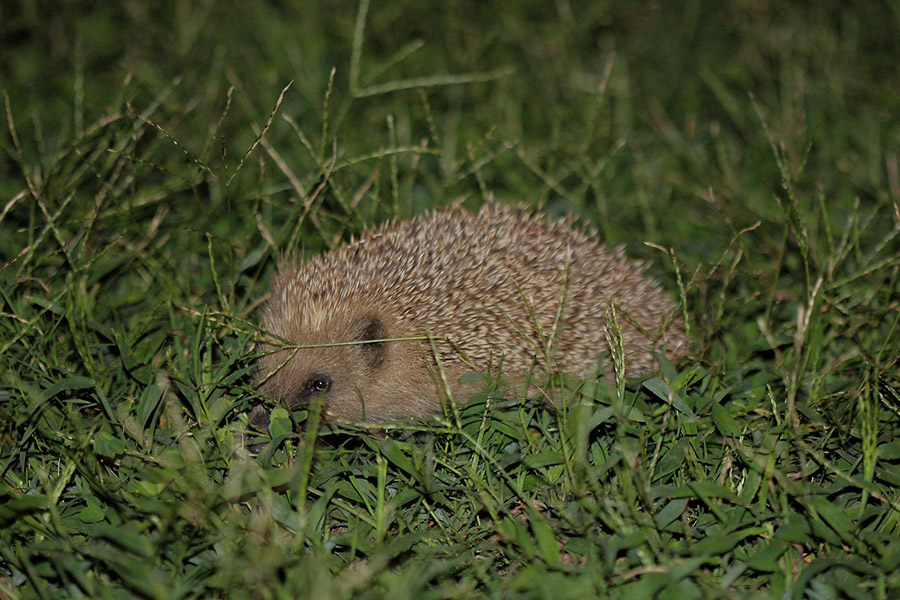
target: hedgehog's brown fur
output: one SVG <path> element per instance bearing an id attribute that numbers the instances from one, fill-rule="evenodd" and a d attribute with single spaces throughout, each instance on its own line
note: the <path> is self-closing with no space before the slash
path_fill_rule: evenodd
<path id="1" fill-rule="evenodd" d="M 265 344 L 259 368 L 262 393 L 293 406 L 322 393 L 325 419 L 384 421 L 439 412 L 443 394 L 461 396 L 471 390 L 457 380 L 463 373 L 501 363 L 504 374 L 522 374 L 533 368 L 584 375 L 596 370 L 601 352 L 608 349 L 605 331 L 610 299 L 614 302 L 625 351 L 626 372 L 631 375 L 649 371 L 657 365 L 652 351 L 664 350 L 673 358 L 682 355 L 686 340 L 672 301 L 662 294 L 657 284 L 644 276 L 644 266 L 626 259 L 621 249 L 608 250 L 569 220 L 552 222 L 521 209 L 510 209 L 488 204 L 476 215 L 457 208 L 387 225 L 364 233 L 358 240 L 299 264 L 283 264 L 274 281 L 263 319 L 266 332 L 297 345 Z M 269 419 L 266 410 L 258 406 L 250 422 L 263 427 Z M 360 342 L 431 336 L 437 358 L 429 340 Z M 446 375 L 447 386 L 436 375 L 438 362 Z"/>

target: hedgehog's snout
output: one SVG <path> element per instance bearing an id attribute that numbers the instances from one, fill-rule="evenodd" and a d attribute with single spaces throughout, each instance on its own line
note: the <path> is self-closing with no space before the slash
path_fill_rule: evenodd
<path id="1" fill-rule="evenodd" d="M 297 393 L 278 398 L 289 409 L 299 406 L 306 406 L 314 399 L 319 396 L 324 402 L 333 384 L 333 379 L 329 374 L 319 371 L 314 371 L 308 377 Z M 251 413 L 249 423 L 251 431 L 267 432 L 270 421 L 270 412 L 265 405 L 257 405 Z M 244 441 L 250 451 L 255 453 L 260 451 L 266 443 L 248 444 Z"/>

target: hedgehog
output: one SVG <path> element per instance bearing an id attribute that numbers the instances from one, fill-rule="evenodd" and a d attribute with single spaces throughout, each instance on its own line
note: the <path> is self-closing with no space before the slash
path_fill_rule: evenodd
<path id="1" fill-rule="evenodd" d="M 657 367 L 655 351 L 666 353 L 672 360 L 682 357 L 687 342 L 675 305 L 645 273 L 644 264 L 627 259 L 622 247 L 611 249 L 596 242 L 593 233 L 575 225 L 573 217 L 555 221 L 520 207 L 505 207 L 489 202 L 476 214 L 460 208 L 438 211 L 405 221 L 392 221 L 361 234 L 356 240 L 305 261 L 283 261 L 274 278 L 261 322 L 267 335 L 259 358 L 258 387 L 261 394 L 292 408 L 321 397 L 323 420 L 384 422 L 439 413 L 447 399 L 467 398 L 478 389 L 465 374 L 499 367 L 504 376 L 564 372 L 583 377 L 596 373 L 608 346 L 607 321 L 613 306 L 623 345 L 626 377 L 645 374 Z M 269 420 L 268 410 L 260 404 L 251 415 L 250 424 L 265 430 Z"/>

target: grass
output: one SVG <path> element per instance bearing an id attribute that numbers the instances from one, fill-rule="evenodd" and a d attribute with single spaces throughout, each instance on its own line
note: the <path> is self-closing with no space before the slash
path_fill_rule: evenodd
<path id="1" fill-rule="evenodd" d="M 896 67 L 900 10 L 887 3 L 661 3 L 645 5 L 526 1 L 507 7 L 452 0 L 431 6 L 403 0 L 390 3 L 197 3 L 38 7 L 23 3 L 0 8 L 0 85 L 6 97 L 0 189 L 0 598 L 464 598 L 468 597 L 893 598 L 900 596 L 900 241 L 900 80 Z M 280 252 L 293 248 L 310 255 L 334 246 L 372 222 L 459 202 L 474 208 L 491 196 L 561 215 L 573 211 L 611 244 L 625 243 L 683 304 L 693 343 L 690 357 L 645 380 L 616 386 L 558 378 L 569 399 L 564 411 L 506 396 L 494 386 L 434 422 L 400 426 L 385 436 L 346 427 L 318 427 L 316 410 L 275 413 L 271 444 L 255 459 L 233 451 L 255 401 L 253 344 L 261 299 Z"/>

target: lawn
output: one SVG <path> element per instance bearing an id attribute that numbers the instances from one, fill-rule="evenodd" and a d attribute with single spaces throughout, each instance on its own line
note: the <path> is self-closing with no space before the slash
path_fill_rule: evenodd
<path id="1" fill-rule="evenodd" d="M 112 598 L 627 598 L 900 598 L 900 9 L 894 2 L 593 2 L 524 0 L 520 2 L 269 2 L 4 3 L 0 9 L 0 90 L 3 94 L 0 190 L 0 599 Z M 682 306 L 692 344 L 686 358 L 642 379 L 610 383 L 557 376 L 550 383 L 564 407 L 512 395 L 500 381 L 438 418 L 373 431 L 362 425 L 321 425 L 316 408 L 274 412 L 268 445 L 256 456 L 238 448 L 253 405 L 258 324 L 269 280 L 285 252 L 313 255 L 340 244 L 370 225 L 460 203 L 474 209 L 490 199 L 577 218 L 609 245 L 624 245 Z"/>

